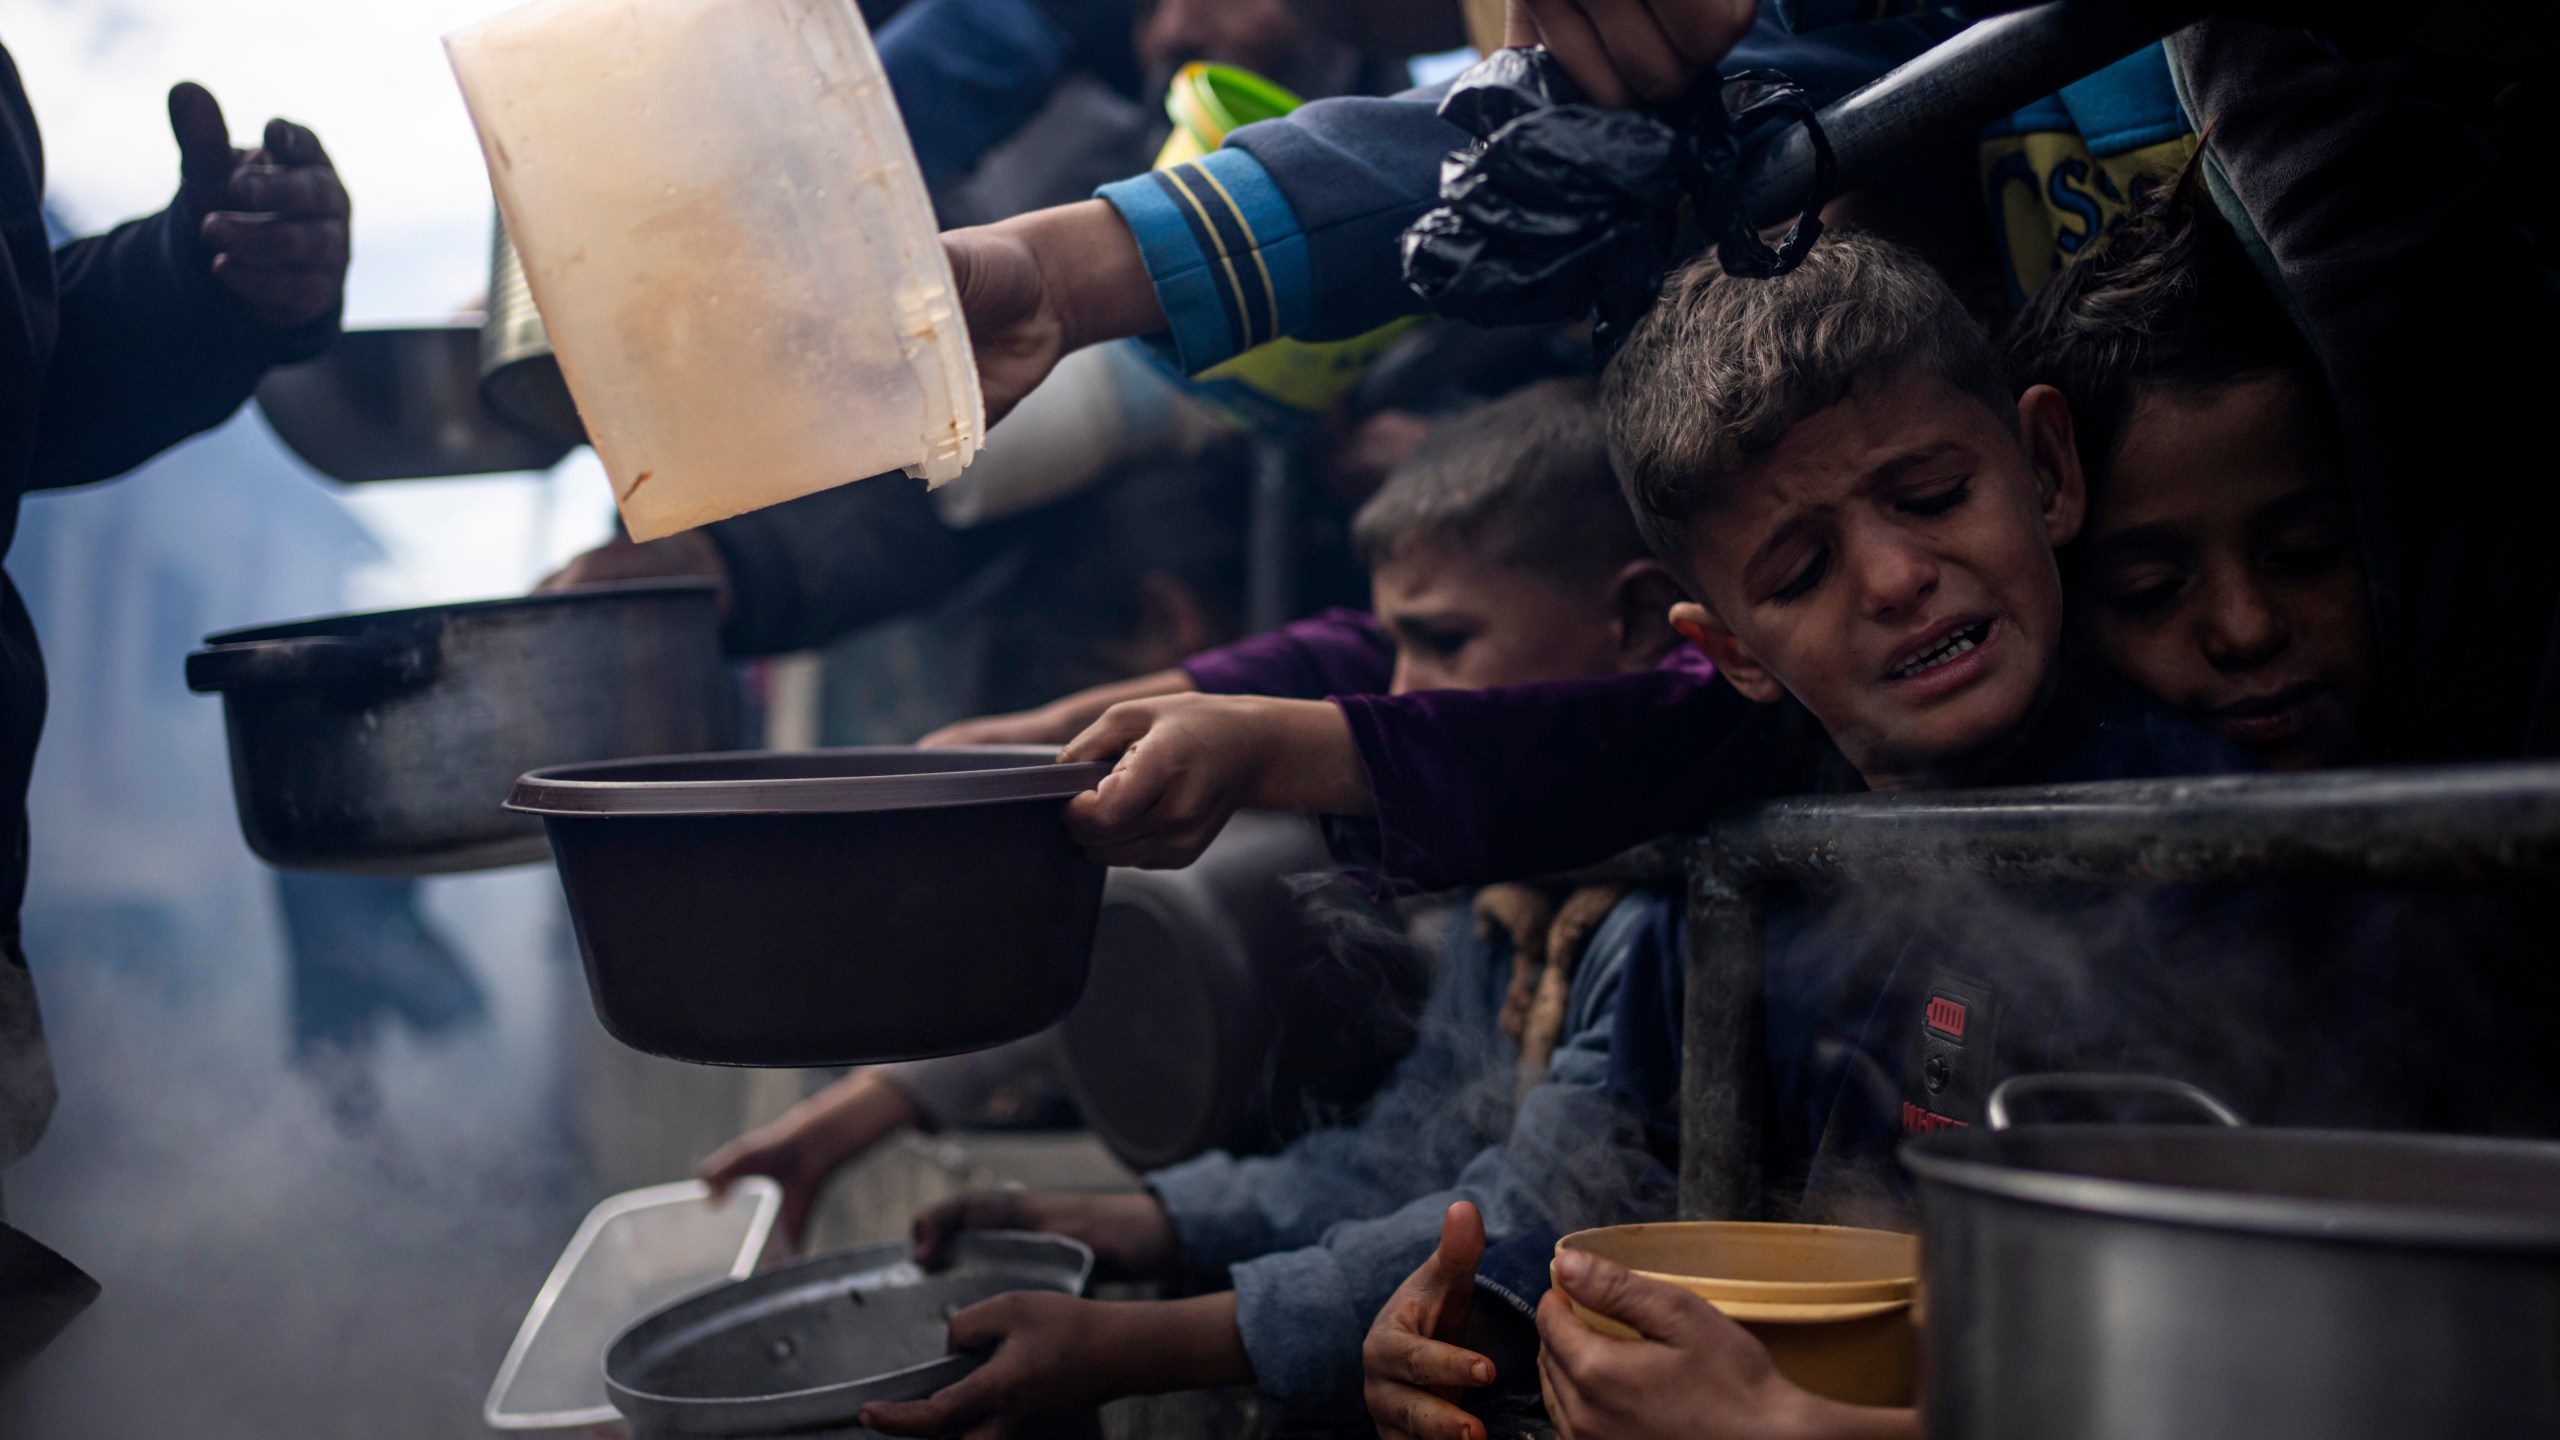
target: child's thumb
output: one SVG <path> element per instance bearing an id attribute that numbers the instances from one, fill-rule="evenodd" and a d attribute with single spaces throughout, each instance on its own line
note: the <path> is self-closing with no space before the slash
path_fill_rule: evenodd
<path id="1" fill-rule="evenodd" d="M 1457 1201 L 1450 1205 L 1444 1215 L 1440 1241 L 1435 1258 L 1445 1272 L 1471 1278 L 1481 1261 L 1486 1244 L 1484 1228 L 1480 1213 L 1471 1202 Z"/>

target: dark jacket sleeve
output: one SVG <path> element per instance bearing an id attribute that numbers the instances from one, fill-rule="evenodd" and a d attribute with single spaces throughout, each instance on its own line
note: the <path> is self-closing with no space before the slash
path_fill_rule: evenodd
<path id="1" fill-rule="evenodd" d="M 1202 693 L 1257 695 L 1297 699 L 1323 699 L 1341 695 L 1385 693 L 1393 683 L 1394 651 L 1373 617 L 1363 612 L 1336 608 L 1186 659 L 1181 666 Z"/>
<path id="2" fill-rule="evenodd" d="M 31 489 L 77 485 L 117 476 L 181 440 L 218 425 L 240 407 L 269 366 L 312 357 L 326 349 L 338 332 L 338 312 L 293 332 L 265 328 L 211 278 L 209 255 L 181 208 L 169 210 L 60 247 L 55 253 L 59 290 L 59 337 L 48 369 L 30 471 Z"/>
<path id="3" fill-rule="evenodd" d="M 724 640 L 733 655 L 768 655 L 817 648 L 844 634 L 892 616 L 925 608 L 951 593 L 1001 549 L 1005 526 L 955 531 L 938 519 L 922 481 L 887 473 L 712 524 L 705 531 L 720 549 L 730 572 L 733 605 Z"/>
<path id="4" fill-rule="evenodd" d="M 1427 891 L 1554 873 L 1594 863 L 1664 833 L 1693 827 L 1718 804 L 1764 795 L 1787 784 L 1769 712 L 1732 690 L 1699 658 L 1641 674 L 1490 689 L 1338 698 L 1361 752 L 1376 800 L 1375 861 L 1387 878 Z M 1348 851 L 1365 848 L 1355 832 Z"/>
<path id="5" fill-rule="evenodd" d="M 2534 343 L 2560 323 L 2560 298 L 2521 221 L 2521 206 L 2489 143 L 2432 94 L 2417 62 L 2397 57 L 2339 58 L 2299 29 L 2214 19 L 2172 36 L 2170 54 L 2189 109 L 2204 134 L 2217 199 L 2258 252 L 2322 361 L 2343 432 L 2345 464 L 2375 585 L 2386 669 L 2387 723 L 2399 759 L 2471 759 L 2560 752 L 2560 494 L 2543 420 L 2551 368 Z"/>

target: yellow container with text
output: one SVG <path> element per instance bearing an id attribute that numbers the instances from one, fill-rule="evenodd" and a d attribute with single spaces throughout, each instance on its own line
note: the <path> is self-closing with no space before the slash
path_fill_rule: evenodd
<path id="1" fill-rule="evenodd" d="M 1804 1389 L 1838 1402 L 1903 1407 L 1915 1403 L 1918 1359 L 1918 1252 L 1916 1236 L 1839 1226 L 1737 1222 L 1685 1222 L 1604 1227 L 1567 1234 L 1556 1245 L 1606 1258 L 1646 1277 L 1670 1283 L 1705 1299 L 1767 1346 L 1780 1373 Z M 1574 1314 L 1603 1334 L 1631 1340 L 1636 1331 L 1574 1302 Z"/>

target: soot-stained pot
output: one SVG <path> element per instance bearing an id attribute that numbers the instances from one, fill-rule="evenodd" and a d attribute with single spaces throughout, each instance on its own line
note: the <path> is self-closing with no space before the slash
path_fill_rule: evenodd
<path id="1" fill-rule="evenodd" d="M 190 688 L 223 698 L 237 810 L 251 850 L 278 867 L 417 875 L 538 861 L 547 852 L 539 820 L 503 808 L 512 784 L 528 769 L 571 762 L 726 748 L 736 731 L 736 700 L 720 647 L 714 589 L 702 582 L 648 582 L 473 603 L 333 616 L 215 634 L 185 664 Z"/>

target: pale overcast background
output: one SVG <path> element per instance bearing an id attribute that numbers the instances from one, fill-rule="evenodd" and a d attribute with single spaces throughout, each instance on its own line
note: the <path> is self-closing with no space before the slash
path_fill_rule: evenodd
<path id="1" fill-rule="evenodd" d="M 236 143 L 254 146 L 268 116 L 282 114 L 318 131 L 355 199 L 354 255 L 346 311 L 351 325 L 439 320 L 483 295 L 492 207 L 481 154 L 440 43 L 442 34 L 511 6 L 498 0 L 0 0 L 0 36 L 14 56 L 43 131 L 51 204 L 70 227 L 84 234 L 163 207 L 175 191 L 177 158 L 164 110 L 167 88 L 185 78 L 205 84 L 222 101 Z M 360 576 L 355 602 L 391 604 L 476 598 L 519 590 L 548 566 L 610 533 L 610 491 L 590 452 L 581 449 L 550 478 L 516 477 L 349 487 L 339 492 L 393 557 L 385 571 Z"/>

